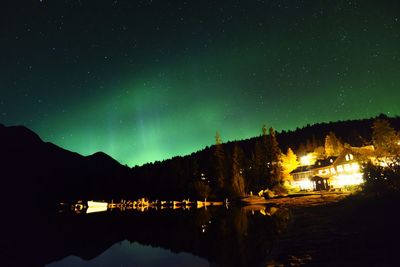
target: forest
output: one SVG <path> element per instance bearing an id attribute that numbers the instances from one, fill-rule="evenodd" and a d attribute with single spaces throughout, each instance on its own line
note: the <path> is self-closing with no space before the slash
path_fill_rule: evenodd
<path id="1" fill-rule="evenodd" d="M 165 161 L 146 164 L 132 168 L 133 180 L 139 183 L 140 191 L 144 196 L 169 198 L 173 197 L 184 198 L 190 197 L 201 198 L 239 198 L 264 189 L 269 189 L 279 194 L 285 192 L 285 180 L 290 179 L 290 173 L 298 164 L 297 157 L 313 152 L 320 158 L 339 154 L 343 146 L 359 146 L 374 145 L 377 149 L 377 153 L 390 150 L 389 147 L 385 147 L 389 141 L 384 139 L 400 140 L 398 132 L 400 128 L 400 117 L 390 117 L 382 114 L 374 118 L 323 123 L 310 125 L 290 131 L 277 132 L 271 127 L 262 126 L 259 136 L 245 140 L 222 143 L 222 134 L 216 132 L 215 145 L 183 157 L 175 157 Z M 391 151 L 391 154 L 395 154 L 399 151 Z M 398 145 L 393 147 L 398 149 Z"/>
<path id="2" fill-rule="evenodd" d="M 298 164 L 297 157 L 313 152 L 321 157 L 337 154 L 346 145 L 354 146 L 375 145 L 378 153 L 397 154 L 392 148 L 399 149 L 400 145 L 392 146 L 387 144 L 391 139 L 399 140 L 400 117 L 389 117 L 382 115 L 375 118 L 324 123 L 310 125 L 290 131 L 277 132 L 271 127 L 260 125 L 260 135 L 246 140 L 223 142 L 223 133 L 216 132 L 214 145 L 185 156 L 179 156 L 169 159 L 131 168 L 120 164 L 109 156 L 101 152 L 86 157 L 59 147 L 51 143 L 43 142 L 38 135 L 24 127 L 18 126 L 7 127 L 0 124 L 0 139 L 2 164 L 0 185 L 1 197 L 4 202 L 12 200 L 16 205 L 28 203 L 40 206 L 52 206 L 64 201 L 74 201 L 78 199 L 118 200 L 122 198 L 129 199 L 144 197 L 151 199 L 214 199 L 218 200 L 237 199 L 268 189 L 277 194 L 285 194 L 285 183 L 290 177 L 290 173 Z M 370 167 L 371 183 L 376 184 L 375 176 L 385 171 Z"/>

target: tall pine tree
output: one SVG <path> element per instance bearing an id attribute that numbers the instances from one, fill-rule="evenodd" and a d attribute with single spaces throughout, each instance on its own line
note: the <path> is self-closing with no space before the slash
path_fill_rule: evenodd
<path id="1" fill-rule="evenodd" d="M 232 167 L 231 169 L 232 173 L 231 190 L 233 197 L 244 197 L 245 195 L 245 189 L 244 168 L 244 154 L 242 150 L 238 145 L 236 142 L 234 145 L 232 160 Z"/>
<path id="2" fill-rule="evenodd" d="M 376 150 L 376 152 L 379 157 L 398 156 L 400 151 L 399 139 L 400 139 L 399 135 L 390 124 L 389 120 L 382 119 L 378 119 L 374 121 L 372 128 L 373 129 L 372 138 L 373 144 Z"/>
<path id="3" fill-rule="evenodd" d="M 215 190 L 218 196 L 226 198 L 227 194 L 226 173 L 226 161 L 221 138 L 219 133 L 218 131 L 216 132 L 215 141 L 216 143 L 214 147 L 214 164 L 215 186 Z"/>
<path id="4" fill-rule="evenodd" d="M 324 143 L 325 155 L 328 157 L 333 156 L 337 156 L 342 152 L 344 147 L 341 141 L 337 138 L 335 134 L 331 131 L 325 138 L 325 145 Z"/>
<path id="5" fill-rule="evenodd" d="M 281 150 L 280 150 L 278 142 L 277 142 L 275 130 L 271 127 L 269 130 L 269 139 L 267 155 L 268 159 L 268 164 L 270 176 L 269 178 L 268 185 L 269 188 L 273 188 L 283 184 L 281 158 L 280 159 L 281 154 Z"/>

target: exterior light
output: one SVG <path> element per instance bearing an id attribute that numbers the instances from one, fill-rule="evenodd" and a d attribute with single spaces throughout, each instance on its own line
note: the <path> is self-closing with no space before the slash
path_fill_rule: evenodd
<path id="1" fill-rule="evenodd" d="M 311 181 L 308 179 L 307 178 L 300 180 L 293 183 L 294 185 L 299 187 L 301 191 L 302 190 L 308 190 L 313 189 L 313 185 Z"/>
<path id="2" fill-rule="evenodd" d="M 300 163 L 302 166 L 306 166 L 313 165 L 315 163 L 316 157 L 314 154 L 315 153 L 310 153 L 304 156 L 300 157 Z"/>
<path id="3" fill-rule="evenodd" d="M 356 171 L 354 172 L 359 171 L 360 167 L 358 163 L 352 163 L 351 167 L 353 171 Z"/>
<path id="4" fill-rule="evenodd" d="M 334 178 L 331 183 L 334 187 L 342 187 L 348 185 L 358 185 L 363 183 L 364 181 L 362 177 L 364 175 L 361 173 L 356 173 L 352 174 L 342 174 L 334 176 Z"/>

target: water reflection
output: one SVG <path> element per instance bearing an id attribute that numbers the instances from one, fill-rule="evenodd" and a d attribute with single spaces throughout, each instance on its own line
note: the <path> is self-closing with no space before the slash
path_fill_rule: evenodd
<path id="1" fill-rule="evenodd" d="M 257 266 L 265 262 L 279 233 L 285 229 L 289 219 L 289 211 L 281 208 L 262 206 L 246 206 L 227 209 L 223 207 L 212 207 L 186 210 L 178 209 L 149 210 L 144 213 L 115 210 L 92 214 L 61 213 L 54 217 L 48 218 L 37 224 L 40 229 L 34 229 L 36 233 L 30 238 L 35 238 L 36 244 L 31 247 L 32 255 L 26 255 L 25 266 L 100 266 L 169 266 L 223 266 Z M 15 251 L 15 257 L 19 253 Z"/>
<path id="2" fill-rule="evenodd" d="M 230 203 L 227 201 L 222 202 L 208 201 L 190 201 L 189 199 L 181 201 L 150 201 L 146 198 L 142 198 L 137 200 L 122 200 L 119 202 L 113 202 L 109 203 L 104 201 L 87 201 L 79 200 L 78 202 L 71 204 L 64 203 L 60 203 L 59 210 L 61 212 L 68 211 L 72 211 L 76 213 L 90 213 L 101 212 L 109 210 L 117 210 L 124 211 L 131 210 L 143 212 L 153 209 L 157 210 L 161 209 L 179 209 L 188 210 L 194 208 L 206 208 L 212 206 L 222 206 L 229 209 Z"/>
<path id="3" fill-rule="evenodd" d="M 103 253 L 90 261 L 86 261 L 76 256 L 69 256 L 59 261 L 46 265 L 49 267 L 69 267 L 73 266 L 78 267 L 101 266 L 113 267 L 128 266 L 152 267 L 157 266 L 171 267 L 182 266 L 205 267 L 210 265 L 208 261 L 199 257 L 197 257 L 188 253 L 182 253 L 176 254 L 166 249 L 142 245 L 136 242 L 132 243 L 125 241 L 115 244 Z"/>

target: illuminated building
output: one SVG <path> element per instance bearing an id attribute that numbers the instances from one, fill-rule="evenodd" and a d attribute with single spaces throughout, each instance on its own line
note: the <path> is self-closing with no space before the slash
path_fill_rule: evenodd
<path id="1" fill-rule="evenodd" d="M 326 190 L 334 188 L 341 188 L 348 185 L 357 185 L 363 183 L 363 174 L 361 169 L 361 165 L 363 161 L 370 159 L 373 154 L 374 150 L 373 146 L 367 146 L 363 147 L 351 147 L 345 148 L 339 156 L 335 157 L 331 157 L 321 160 L 316 160 L 314 164 L 310 165 L 303 165 L 291 172 L 293 179 L 292 185 L 299 188 L 301 190 Z"/>

